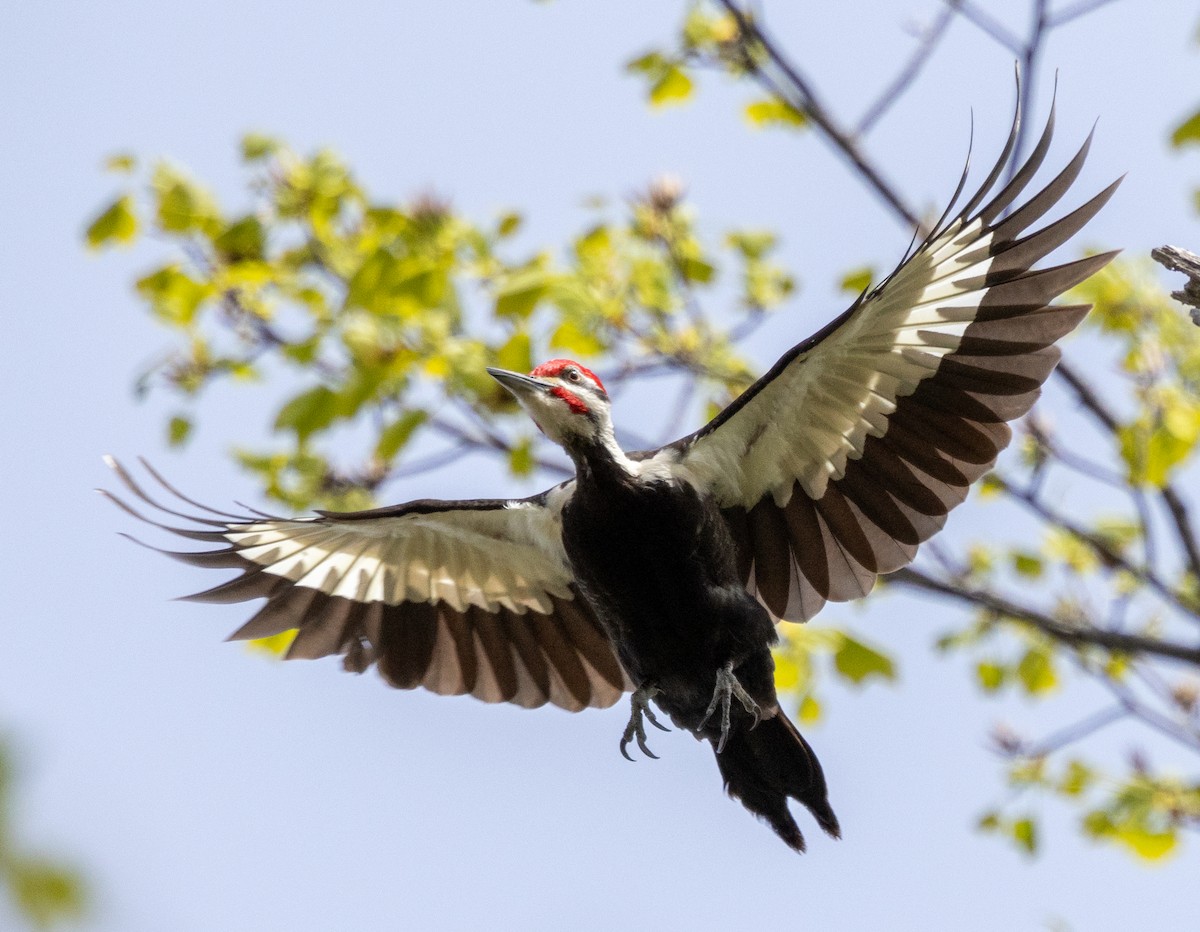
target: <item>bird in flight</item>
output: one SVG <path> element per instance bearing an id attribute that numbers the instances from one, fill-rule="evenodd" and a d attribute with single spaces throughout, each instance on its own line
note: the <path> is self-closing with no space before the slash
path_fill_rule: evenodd
<path id="1" fill-rule="evenodd" d="M 1049 303 L 1103 267 L 1114 252 L 1035 271 L 1032 266 L 1080 230 L 1110 197 L 1120 180 L 1060 219 L 1027 233 L 1067 192 L 1082 168 L 1091 137 L 1060 173 L 1038 192 L 1014 207 L 1046 156 L 1053 130 L 1053 111 L 1029 158 L 998 185 L 1013 156 L 1020 111 L 1000 157 L 977 192 L 957 209 L 967 171 L 945 215 L 894 271 L 822 330 L 788 350 L 767 373 L 699 431 L 654 451 L 625 452 L 615 439 L 608 394 L 600 378 L 579 362 L 552 359 L 527 374 L 488 369 L 575 464 L 575 477 L 528 499 L 424 500 L 359 512 L 321 512 L 306 518 L 225 514 L 189 500 L 146 466 L 161 489 L 202 514 L 162 504 L 111 459 L 120 481 L 144 505 L 190 522 L 185 528 L 158 523 L 111 495 L 130 514 L 189 539 L 222 547 L 169 554 L 189 564 L 239 571 L 232 580 L 188 598 L 206 602 L 268 601 L 231 638 L 253 640 L 297 629 L 288 658 L 342 655 L 346 669 L 360 673 L 373 664 L 391 686 L 535 707 L 549 703 L 571 711 L 612 705 L 631 691 L 631 714 L 619 746 L 626 757 L 631 743 L 650 756 L 645 725 L 662 727 L 654 710 L 713 747 L 726 790 L 798 852 L 806 847 L 788 800 L 800 802 L 831 837 L 841 834 L 818 758 L 779 704 L 773 680 L 776 623 L 807 621 L 827 602 L 866 597 L 878 577 L 908 564 L 1009 442 L 1011 421 L 1027 413 L 1061 354 L 1054 344 L 1083 320 L 1089 306 Z"/>

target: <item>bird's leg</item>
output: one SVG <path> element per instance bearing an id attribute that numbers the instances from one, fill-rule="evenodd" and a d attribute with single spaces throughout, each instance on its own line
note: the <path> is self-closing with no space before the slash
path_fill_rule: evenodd
<path id="1" fill-rule="evenodd" d="M 696 731 L 704 726 L 720 704 L 721 710 L 721 734 L 716 750 L 718 754 L 722 752 L 729 734 L 731 702 L 732 698 L 737 698 L 746 712 L 754 717 L 752 728 L 757 725 L 760 719 L 760 709 L 758 705 L 740 683 L 733 672 L 734 662 L 730 660 L 725 666 L 717 670 L 716 685 L 712 698 Z"/>
<path id="2" fill-rule="evenodd" d="M 635 740 L 638 746 L 644 754 L 653 759 L 657 759 L 656 755 L 651 752 L 647 745 L 643 718 L 648 719 L 652 725 L 664 731 L 670 730 L 658 722 L 649 702 L 660 690 L 656 685 L 642 684 L 631 695 L 631 715 L 620 742 L 621 753 L 628 760 L 634 760 L 625 750 L 630 741 Z"/>

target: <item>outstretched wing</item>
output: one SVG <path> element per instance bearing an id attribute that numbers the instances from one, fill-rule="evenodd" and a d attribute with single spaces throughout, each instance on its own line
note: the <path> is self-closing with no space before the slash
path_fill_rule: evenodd
<path id="1" fill-rule="evenodd" d="M 231 639 L 264 638 L 298 628 L 287 658 L 316 658 L 340 653 L 347 669 L 360 673 L 374 662 L 389 685 L 405 690 L 421 686 L 443 695 L 470 694 L 487 702 L 510 702 L 530 708 L 550 703 L 572 711 L 614 704 L 628 683 L 606 634 L 574 588 L 559 533 L 560 510 L 572 491 L 568 484 L 522 500 L 420 501 L 365 512 L 329 513 L 303 519 L 225 515 L 188 500 L 143 463 L 164 490 L 217 518 L 184 514 L 156 502 L 115 460 L 108 463 L 132 495 L 161 512 L 189 520 L 194 527 L 175 528 L 148 519 L 115 495 L 103 493 L 135 517 L 189 539 L 228 546 L 201 552 L 160 551 L 192 565 L 240 570 L 236 578 L 186 599 L 207 602 L 238 602 L 263 597 L 268 601 Z"/>
<path id="2" fill-rule="evenodd" d="M 1078 231 L 1108 201 L 1119 180 L 1071 213 L 1033 233 L 1024 232 L 1058 202 L 1081 170 L 1092 137 L 1055 179 L 1001 220 L 1043 162 L 1053 131 L 1053 112 L 1032 154 L 991 201 L 980 207 L 1009 162 L 1017 132 L 1016 119 L 1004 152 L 980 189 L 952 219 L 944 218 L 892 275 L 820 332 L 787 352 L 774 367 L 703 429 L 652 455 L 667 469 L 714 495 L 724 510 L 741 551 L 748 587 L 778 619 L 807 620 L 829 600 L 841 601 L 865 596 L 878 576 L 911 562 L 919 545 L 942 526 L 949 510 L 965 498 L 969 484 L 989 469 L 1012 436 L 1007 422 L 1026 414 L 1061 355 L 1053 344 L 1083 320 L 1089 306 L 1050 306 L 1051 300 L 1105 266 L 1115 252 L 1036 271 L 1030 267 Z"/>

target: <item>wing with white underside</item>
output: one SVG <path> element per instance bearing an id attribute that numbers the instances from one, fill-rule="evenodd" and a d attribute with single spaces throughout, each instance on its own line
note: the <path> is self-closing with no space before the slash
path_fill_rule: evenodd
<path id="1" fill-rule="evenodd" d="M 614 704 L 628 685 L 606 634 L 576 592 L 561 543 L 559 516 L 572 486 L 560 486 L 532 499 L 484 501 L 418 501 L 368 512 L 322 513 L 312 518 L 241 517 L 214 512 L 186 499 L 149 469 L 165 490 L 213 516 L 186 515 L 158 503 L 117 463 L 109 461 L 124 486 L 143 503 L 168 514 L 189 519 L 194 527 L 176 528 L 149 522 L 190 539 L 228 545 L 213 551 L 168 553 L 193 565 L 241 570 L 236 578 L 187 599 L 212 602 L 236 602 L 262 597 L 268 601 L 231 639 L 264 638 L 297 628 L 287 658 L 315 658 L 340 653 L 347 669 L 360 673 L 374 662 L 387 682 L 400 689 L 423 687 L 444 695 L 470 694 L 488 702 L 510 702 L 530 708 L 550 703 L 572 711 Z M 136 517 L 149 521 L 122 500 L 108 496 Z"/>
<path id="2" fill-rule="evenodd" d="M 1012 435 L 1007 422 L 1027 413 L 1061 355 L 1053 344 L 1082 320 L 1088 306 L 1051 306 L 1050 301 L 1103 267 L 1114 254 L 1101 255 L 1038 271 L 1030 267 L 1077 232 L 1110 198 L 1116 182 L 1076 210 L 1032 233 L 1024 232 L 1058 202 L 1081 170 L 1091 137 L 1062 172 L 1041 191 L 1001 219 L 1041 165 L 1052 135 L 1053 113 L 1032 155 L 987 205 L 979 207 L 1009 162 L 1017 127 L 981 190 L 951 219 L 944 218 L 889 278 L 814 337 L 793 348 L 765 375 L 701 431 L 657 452 L 653 458 L 716 498 L 723 507 L 740 549 L 748 587 L 778 619 L 806 620 L 826 602 L 865 596 L 878 576 L 911 562 L 919 544 L 941 528 L 949 510 L 964 499 L 969 485 L 989 469 Z"/>

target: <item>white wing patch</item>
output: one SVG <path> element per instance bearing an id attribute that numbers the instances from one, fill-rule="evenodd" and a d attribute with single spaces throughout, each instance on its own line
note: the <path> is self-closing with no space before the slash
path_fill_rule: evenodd
<path id="1" fill-rule="evenodd" d="M 865 299 L 854 314 L 812 352 L 799 355 L 754 397 L 755 416 L 736 415 L 719 428 L 720 441 L 700 440 L 675 470 L 676 474 L 713 493 L 722 506 L 756 501 L 769 494 L 781 508 L 789 501 L 797 482 L 808 496 L 820 500 L 830 480 L 842 478 L 848 461 L 861 457 L 867 437 L 883 435 L 898 398 L 912 394 L 922 380 L 935 374 L 942 357 L 955 351 L 988 289 L 981 285 L 994 259 L 987 254 L 991 238 L 978 219 L 964 225 L 956 220 L 939 237 L 905 263 L 891 279 Z M 789 431 L 777 426 L 794 423 L 798 411 L 803 419 Z"/>
<path id="2" fill-rule="evenodd" d="M 552 597 L 572 599 L 570 573 L 562 547 L 557 517 L 566 496 L 559 494 L 550 508 L 521 501 L 490 510 L 456 510 L 360 520 L 315 519 L 274 520 L 232 525 L 225 535 L 243 557 L 262 567 L 265 572 L 329 595 L 367 603 L 444 602 L 460 613 L 472 605 L 492 613 L 502 608 L 521 614 L 530 609 L 545 614 L 553 611 Z"/>

